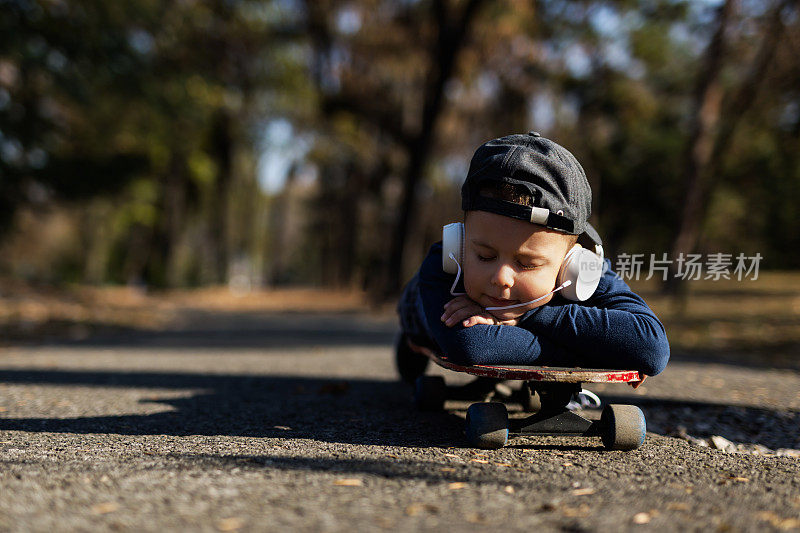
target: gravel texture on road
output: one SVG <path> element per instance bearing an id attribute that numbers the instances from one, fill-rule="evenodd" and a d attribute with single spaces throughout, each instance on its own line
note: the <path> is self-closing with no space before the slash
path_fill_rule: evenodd
<path id="1" fill-rule="evenodd" d="M 392 360 L 393 321 L 357 315 L 204 317 L 206 327 L 145 335 L 133 333 L 75 343 L 8 347 L 0 351 L 0 531 L 96 530 L 300 531 L 407 530 L 602 531 L 606 530 L 751 531 L 800 529 L 800 460 L 791 453 L 800 447 L 800 375 L 798 371 L 674 360 L 665 372 L 635 391 L 623 385 L 590 386 L 606 402 L 634 403 L 645 411 L 649 431 L 644 447 L 632 452 L 606 452 L 598 439 L 519 437 L 499 451 L 482 451 L 466 447 L 462 430 L 466 402 L 449 402 L 445 413 L 418 413 L 412 408 L 410 387 L 397 381 Z M 451 382 L 462 382 L 468 377 L 432 368 Z"/>

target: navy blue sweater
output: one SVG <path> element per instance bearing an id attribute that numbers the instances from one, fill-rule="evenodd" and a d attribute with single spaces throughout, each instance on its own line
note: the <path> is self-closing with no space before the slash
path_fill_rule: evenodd
<path id="1" fill-rule="evenodd" d="M 479 324 L 466 328 L 459 324 L 449 328 L 440 319 L 446 302 L 453 298 L 449 291 L 456 276 L 442 271 L 442 246 L 440 241 L 432 246 L 419 271 L 406 287 L 398 308 L 404 330 L 415 340 L 439 349 L 449 360 L 459 364 L 501 364 L 538 365 L 635 370 L 653 376 L 663 371 L 669 358 L 669 345 L 663 325 L 641 297 L 632 292 L 626 283 L 610 270 L 610 261 L 606 259 L 607 268 L 594 295 L 586 301 L 578 303 L 566 300 L 557 293 L 549 303 L 527 312 L 520 318 L 517 326 Z"/>

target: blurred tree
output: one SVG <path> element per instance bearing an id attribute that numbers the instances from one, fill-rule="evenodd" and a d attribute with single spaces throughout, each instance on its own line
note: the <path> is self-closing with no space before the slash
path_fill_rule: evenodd
<path id="1" fill-rule="evenodd" d="M 171 286 L 229 281 L 245 272 L 273 284 L 306 282 L 365 287 L 383 298 L 400 288 L 445 223 L 460 217 L 458 190 L 473 150 L 484 140 L 533 128 L 567 146 L 584 165 L 593 188 L 593 218 L 611 253 L 713 250 L 761 249 L 774 266 L 798 266 L 800 237 L 798 214 L 792 203 L 799 189 L 797 15 L 796 1 L 698 3 L 686 0 L 542 1 L 421 0 L 407 3 L 376 0 L 199 0 L 180 2 L 0 0 L 0 229 L 6 229 L 19 206 L 43 210 L 65 200 L 78 209 L 81 247 L 65 264 L 92 282 L 109 280 Z M 257 178 L 258 160 L 285 181 L 284 189 L 264 186 Z M 290 138 L 276 144 L 269 131 L 278 123 Z"/>
<path id="2" fill-rule="evenodd" d="M 270 27 L 283 21 L 270 2 L 208 0 L 184 3 L 138 2 L 42 2 L 32 1 L 4 2 L 0 42 L 0 227 L 6 230 L 16 208 L 28 204 L 46 206 L 53 197 L 83 202 L 98 195 L 118 194 L 114 237 L 102 232 L 108 254 L 118 258 L 101 261 L 102 251 L 96 248 L 92 262 L 121 270 L 113 278 L 159 285 L 179 285 L 186 281 L 190 269 L 198 272 L 198 282 L 224 282 L 233 249 L 253 243 L 246 237 L 232 241 L 231 221 L 237 219 L 236 231 L 247 233 L 254 224 L 255 209 L 228 209 L 238 160 L 244 167 L 254 151 L 254 130 L 259 120 L 254 111 L 261 106 L 255 91 L 281 84 L 289 91 L 296 82 L 287 82 L 272 64 L 286 59 L 276 58 L 270 47 L 285 37 L 275 37 Z M 255 188 L 254 168 L 238 177 L 240 188 Z M 197 242 L 191 258 L 184 253 L 190 233 Z M 256 202 L 259 195 L 248 194 L 241 202 Z M 90 279 L 98 280 L 97 267 L 90 267 Z M 97 216 L 109 216 L 108 210 L 96 210 Z M 199 235 L 191 229 L 198 224 L 203 228 Z"/>
<path id="3" fill-rule="evenodd" d="M 102 192 L 118 190 L 135 174 L 147 169 L 147 157 L 135 146 L 126 146 L 114 131 L 114 124 L 104 115 L 110 95 L 128 96 L 136 82 L 141 62 L 139 54 L 132 48 L 128 32 L 124 31 L 127 21 L 138 16 L 142 10 L 135 5 L 88 1 L 80 5 L 20 0 L 0 3 L 3 15 L 0 19 L 0 232 L 6 231 L 16 209 L 23 205 L 42 205 L 53 196 L 74 199 L 83 199 Z"/>
<path id="4" fill-rule="evenodd" d="M 467 32 L 482 2 L 478 0 L 460 2 L 434 1 L 392 5 L 367 1 L 339 5 L 329 2 L 306 2 L 308 28 L 314 51 L 312 74 L 320 93 L 323 115 L 330 124 L 336 148 L 315 153 L 321 168 L 321 201 L 332 206 L 334 213 L 326 209 L 315 211 L 326 217 L 336 216 L 343 222 L 339 238 L 331 235 L 335 251 L 324 264 L 337 283 L 351 283 L 354 273 L 357 237 L 355 232 L 359 225 L 358 208 L 366 191 L 379 194 L 382 184 L 392 177 L 401 179 L 400 194 L 386 207 L 396 213 L 395 223 L 381 227 L 390 238 L 377 253 L 383 256 L 383 275 L 369 281 L 385 291 L 394 292 L 401 283 L 403 256 L 415 205 L 417 188 L 424 175 L 434 147 L 436 122 L 444 106 L 444 90 L 455 69 L 456 60 L 465 43 Z"/>
<path id="5" fill-rule="evenodd" d="M 781 39 L 784 28 L 783 18 L 786 14 L 787 9 L 797 4 L 795 0 L 783 0 L 775 4 L 758 33 L 761 43 L 747 68 L 733 87 L 728 90 L 726 109 L 722 109 L 725 90 L 720 77 L 723 64 L 728 54 L 726 41 L 731 20 L 734 16 L 737 2 L 726 0 L 719 9 L 716 32 L 708 46 L 698 74 L 691 120 L 691 134 L 688 140 L 684 174 L 686 181 L 679 228 L 672 245 L 671 256 L 675 258 L 694 252 L 708 208 L 709 200 L 715 185 L 721 181 L 723 156 L 727 153 L 736 129 L 753 104 Z M 680 284 L 673 267 L 673 273 L 667 286 L 675 290 Z"/>

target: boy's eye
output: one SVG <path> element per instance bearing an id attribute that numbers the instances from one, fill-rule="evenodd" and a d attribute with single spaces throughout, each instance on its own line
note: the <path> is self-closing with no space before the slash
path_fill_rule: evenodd
<path id="1" fill-rule="evenodd" d="M 489 256 L 483 256 L 479 254 L 477 254 L 478 259 L 481 261 L 487 262 L 493 260 L 494 258 L 495 257 Z"/>
<path id="2" fill-rule="evenodd" d="M 524 270 L 532 270 L 538 268 L 539 265 L 534 264 L 530 265 L 527 265 L 522 263 L 518 263 L 521 269 L 522 268 Z"/>

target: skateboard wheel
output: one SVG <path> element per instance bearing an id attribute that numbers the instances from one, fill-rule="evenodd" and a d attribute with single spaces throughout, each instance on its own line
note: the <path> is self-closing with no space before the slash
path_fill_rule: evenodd
<path id="1" fill-rule="evenodd" d="M 395 362 L 396 368 L 402 380 L 407 383 L 413 384 L 419 376 L 423 375 L 429 363 L 429 359 L 424 355 L 414 352 L 407 344 L 405 334 L 399 334 L 395 349 Z"/>
<path id="2" fill-rule="evenodd" d="M 470 445 L 483 449 L 496 449 L 501 448 L 507 443 L 509 431 L 508 413 L 505 405 L 499 402 L 473 403 L 467 411 L 466 420 L 466 437 Z"/>
<path id="3" fill-rule="evenodd" d="M 644 442 L 646 431 L 646 424 L 644 416 L 640 408 L 630 405 L 610 404 L 603 409 L 600 422 L 602 442 L 608 450 L 621 450 L 625 451 L 639 448 Z"/>
<path id="4" fill-rule="evenodd" d="M 422 411 L 439 411 L 443 410 L 447 391 L 444 378 L 440 376 L 419 376 L 415 382 L 414 401 L 417 408 Z"/>

